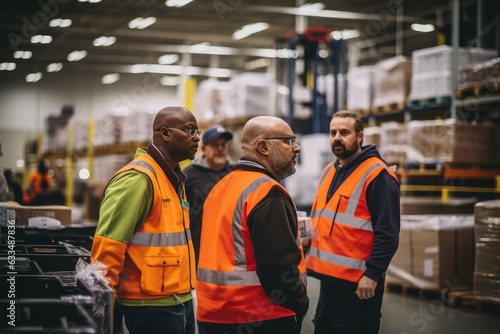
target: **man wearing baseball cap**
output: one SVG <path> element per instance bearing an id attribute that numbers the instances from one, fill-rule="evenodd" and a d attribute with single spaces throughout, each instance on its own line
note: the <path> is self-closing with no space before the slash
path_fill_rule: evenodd
<path id="1" fill-rule="evenodd" d="M 229 149 L 229 141 L 233 139 L 233 134 L 220 125 L 216 125 L 209 128 L 203 132 L 201 149 L 203 154 L 193 160 L 192 164 L 185 168 L 184 171 L 188 178 L 185 185 L 187 199 L 190 205 L 190 222 L 191 234 L 195 252 L 196 265 L 198 263 L 203 207 L 205 201 L 208 194 L 215 184 L 231 171 L 231 165 L 227 157 Z"/>

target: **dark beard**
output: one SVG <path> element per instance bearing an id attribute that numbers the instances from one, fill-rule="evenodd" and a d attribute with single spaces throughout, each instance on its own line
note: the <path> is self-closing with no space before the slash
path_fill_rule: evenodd
<path id="1" fill-rule="evenodd" d="M 339 150 L 340 146 L 334 146 L 332 147 L 332 151 L 336 157 L 343 160 L 348 159 L 357 153 L 359 146 L 357 142 L 356 142 L 352 148 L 353 149 L 348 149 L 342 144 L 339 145 L 342 147 L 342 150 Z"/>

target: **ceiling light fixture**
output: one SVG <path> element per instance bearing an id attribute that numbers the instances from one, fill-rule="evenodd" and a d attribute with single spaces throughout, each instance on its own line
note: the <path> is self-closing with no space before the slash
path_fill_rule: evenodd
<path id="1" fill-rule="evenodd" d="M 30 59 L 32 56 L 32 52 L 30 51 L 16 51 L 14 54 L 14 58 L 19 59 Z"/>
<path id="2" fill-rule="evenodd" d="M 72 25 L 72 20 L 70 19 L 54 19 L 49 22 L 49 26 L 52 27 L 59 27 L 64 28 L 68 27 Z"/>
<path id="3" fill-rule="evenodd" d="M 120 78 L 120 74 L 116 73 L 112 73 L 110 74 L 104 75 L 101 80 L 102 84 L 112 84 L 119 80 Z"/>
<path id="4" fill-rule="evenodd" d="M 115 43 L 116 41 L 116 37 L 112 36 L 108 37 L 109 36 L 102 36 L 97 38 L 93 41 L 93 45 L 95 46 L 99 46 L 106 47 L 111 45 Z"/>
<path id="5" fill-rule="evenodd" d="M 175 7 L 179 8 L 184 6 L 192 2 L 194 0 L 168 0 L 165 2 L 166 6 L 171 7 Z"/>
<path id="6" fill-rule="evenodd" d="M 435 30 L 434 25 L 430 24 L 422 24 L 415 23 L 411 24 L 411 29 L 415 31 L 420 32 L 426 33 L 427 32 L 431 32 Z"/>
<path id="7" fill-rule="evenodd" d="M 40 72 L 36 72 L 38 73 L 31 73 L 26 76 L 26 82 L 30 83 L 34 83 L 40 81 L 43 76 L 44 75 Z"/>
<path id="8" fill-rule="evenodd" d="M 210 43 L 206 42 L 201 42 L 203 43 L 194 44 L 190 46 L 187 48 L 189 52 L 197 52 L 195 53 L 205 52 L 209 50 L 210 48 Z"/>
<path id="9" fill-rule="evenodd" d="M 60 71 L 63 67 L 63 64 L 61 63 L 52 63 L 47 66 L 47 72 L 56 72 Z"/>
<path id="10" fill-rule="evenodd" d="M 156 23 L 157 19 L 155 17 L 141 18 L 143 17 L 138 17 L 130 21 L 128 25 L 130 29 L 144 29 L 150 26 L 155 23 Z"/>
<path id="11" fill-rule="evenodd" d="M 70 61 L 78 61 L 86 57 L 87 55 L 87 51 L 83 50 L 81 51 L 74 51 L 70 53 L 67 57 L 67 60 Z"/>
<path id="12" fill-rule="evenodd" d="M 296 13 L 302 15 L 307 15 L 314 14 L 324 9 L 325 7 L 324 3 L 319 2 L 317 3 L 311 3 L 305 4 L 301 6 L 296 9 Z"/>
<path id="13" fill-rule="evenodd" d="M 360 36 L 359 31 L 354 29 L 346 29 L 344 30 L 337 30 L 330 33 L 330 35 L 333 39 L 338 40 L 346 40 L 358 37 Z"/>
<path id="14" fill-rule="evenodd" d="M 166 54 L 168 55 L 164 55 L 158 58 L 158 64 L 165 65 L 169 65 L 174 63 L 178 61 L 179 60 L 179 56 L 176 54 Z"/>
<path id="15" fill-rule="evenodd" d="M 269 28 L 269 24 L 264 22 L 257 22 L 259 23 L 254 23 L 246 25 L 241 28 L 237 30 L 233 33 L 232 38 L 235 40 L 239 40 L 247 37 L 251 35 L 268 29 Z"/>
<path id="16" fill-rule="evenodd" d="M 48 35 L 35 35 L 30 38 L 30 42 L 33 44 L 39 44 L 37 43 L 44 44 L 48 44 L 52 42 L 52 37 Z"/>
<path id="17" fill-rule="evenodd" d="M 16 64 L 12 62 L 4 62 L 0 63 L 0 70 L 11 71 L 12 71 L 16 68 Z"/>
<path id="18" fill-rule="evenodd" d="M 85 2 L 94 3 L 98 3 L 102 1 L 103 0 L 77 0 L 80 2 Z"/>

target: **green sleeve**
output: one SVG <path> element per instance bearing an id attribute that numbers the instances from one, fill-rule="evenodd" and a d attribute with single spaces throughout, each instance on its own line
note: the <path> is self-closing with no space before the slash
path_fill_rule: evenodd
<path id="1" fill-rule="evenodd" d="M 96 230 L 96 234 L 101 236 L 128 244 L 131 238 L 145 220 L 149 213 L 153 204 L 154 196 L 153 186 L 148 176 L 140 172 L 134 170 L 130 170 L 121 173 L 115 176 L 105 190 L 104 198 L 101 205 L 100 210 L 99 222 Z"/>

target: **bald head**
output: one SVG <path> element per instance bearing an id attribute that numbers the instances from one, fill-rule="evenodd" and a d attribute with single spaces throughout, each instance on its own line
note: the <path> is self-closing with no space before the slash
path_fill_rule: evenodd
<path id="1" fill-rule="evenodd" d="M 290 141 L 296 137 L 289 125 L 283 120 L 279 118 L 270 116 L 261 116 L 250 119 L 243 128 L 241 136 L 242 158 L 251 160 L 259 163 L 275 176 L 278 180 L 282 180 L 295 172 L 295 167 L 297 154 L 301 151 L 300 146 Z"/>
<path id="2" fill-rule="evenodd" d="M 245 152 L 249 153 L 254 150 L 256 142 L 260 139 L 278 136 L 293 135 L 293 133 L 288 124 L 283 120 L 279 118 L 271 116 L 259 116 L 251 119 L 246 123 L 242 130 L 241 137 L 241 144 L 243 153 L 243 157 L 245 157 Z"/>
<path id="3" fill-rule="evenodd" d="M 160 110 L 157 114 L 154 120 L 153 125 L 153 131 L 158 130 L 162 127 L 178 126 L 180 122 L 184 121 L 187 118 L 194 118 L 193 114 L 187 109 L 183 107 L 177 106 L 169 106 L 171 107 L 166 107 Z"/>

